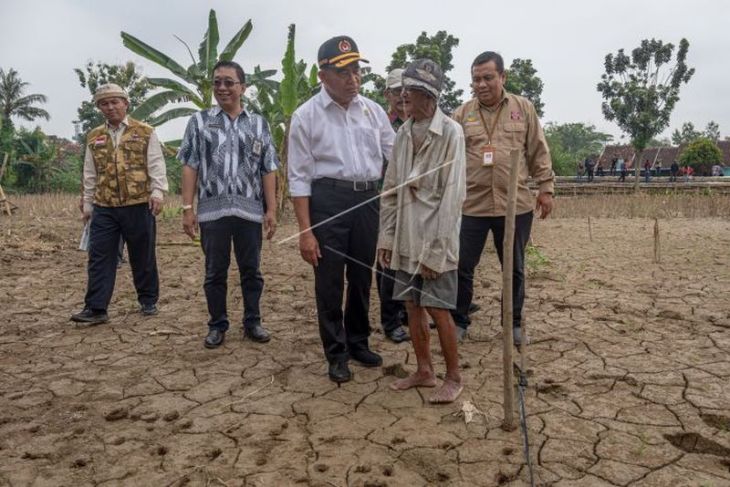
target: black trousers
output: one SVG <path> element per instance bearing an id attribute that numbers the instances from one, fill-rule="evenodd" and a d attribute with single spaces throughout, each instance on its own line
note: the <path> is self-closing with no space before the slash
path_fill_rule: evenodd
<path id="1" fill-rule="evenodd" d="M 115 283 L 120 237 L 127 243 L 129 259 L 139 303 L 147 305 L 157 303 L 159 295 L 159 279 L 156 261 L 155 245 L 156 235 L 156 220 L 150 211 L 147 203 L 122 207 L 94 207 L 90 227 L 90 236 L 88 258 L 88 284 L 85 299 L 85 307 L 95 310 L 106 310 L 111 300 Z"/>
<path id="2" fill-rule="evenodd" d="M 213 221 L 200 223 L 201 244 L 205 257 L 205 274 L 204 287 L 210 318 L 208 326 L 225 332 L 229 327 L 227 312 L 227 284 L 232 242 L 236 260 L 238 265 L 244 306 L 243 327 L 250 328 L 261 324 L 260 307 L 260 300 L 263 290 L 264 282 L 260 269 L 260 256 L 262 244 L 262 224 L 245 220 L 237 217 L 224 217 Z"/>
<path id="3" fill-rule="evenodd" d="M 393 300 L 393 291 L 395 279 L 395 271 L 391 269 L 383 269 L 378 262 L 376 266 L 377 272 L 376 282 L 380 301 L 380 311 L 381 323 L 383 330 L 386 334 L 390 333 L 407 322 L 407 315 L 405 310 L 404 301 Z"/>
<path id="4" fill-rule="evenodd" d="M 377 195 L 377 190 L 358 192 L 348 188 L 330 186 L 314 181 L 310 201 L 310 219 L 313 226 L 330 218 L 328 222 L 313 229 L 322 257 L 314 269 L 316 300 L 320 334 L 326 358 L 330 362 L 348 359 L 348 350 L 368 348 L 368 339 L 370 331 L 368 318 L 372 268 L 375 258 L 379 217 L 379 203 L 377 199 L 344 214 L 348 210 Z M 347 284 L 344 312 L 342 308 L 345 276 Z"/>
<path id="5" fill-rule="evenodd" d="M 501 266 L 503 259 L 503 245 L 505 217 L 474 217 L 464 215 L 462 219 L 460 234 L 460 246 L 458 276 L 458 287 L 457 308 L 452 314 L 456 325 L 466 329 L 470 323 L 468 309 L 473 297 L 473 285 L 474 271 L 480 260 L 489 232 L 493 233 L 495 247 Z M 513 327 L 519 327 L 521 323 L 521 317 L 525 294 L 524 277 L 524 258 L 526 245 L 529 240 L 533 216 L 532 211 L 516 216 L 513 267 Z"/>

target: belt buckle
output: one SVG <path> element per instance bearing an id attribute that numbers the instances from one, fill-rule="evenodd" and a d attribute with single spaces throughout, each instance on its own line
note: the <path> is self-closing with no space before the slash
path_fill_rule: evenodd
<path id="1" fill-rule="evenodd" d="M 366 191 L 367 189 L 367 181 L 353 181 L 353 189 L 355 192 L 359 192 Z M 362 187 L 358 186 L 358 183 L 362 183 Z"/>

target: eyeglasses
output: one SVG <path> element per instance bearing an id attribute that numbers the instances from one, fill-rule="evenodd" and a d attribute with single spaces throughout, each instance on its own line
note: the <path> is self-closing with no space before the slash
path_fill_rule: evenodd
<path id="1" fill-rule="evenodd" d="M 214 87 L 218 88 L 222 85 L 226 88 L 230 88 L 234 86 L 236 84 L 243 84 L 243 83 L 239 81 L 235 81 L 231 79 L 214 79 L 213 82 Z"/>

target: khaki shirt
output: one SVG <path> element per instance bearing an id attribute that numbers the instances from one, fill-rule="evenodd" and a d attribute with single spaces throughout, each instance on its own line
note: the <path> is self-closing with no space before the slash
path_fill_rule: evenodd
<path id="1" fill-rule="evenodd" d="M 520 150 L 517 201 L 517 215 L 533 211 L 535 206 L 535 198 L 528 188 L 527 180 L 530 176 L 538 183 L 540 193 L 554 193 L 554 175 L 548 146 L 534 106 L 526 98 L 503 91 L 503 97 L 499 105 L 493 111 L 480 106 L 476 98 L 465 103 L 454 112 L 453 117 L 462 126 L 466 140 L 467 171 L 466 169 L 467 194 L 462 213 L 469 216 L 504 216 L 506 212 L 510 167 L 510 151 L 516 149 Z M 483 166 L 483 148 L 488 142 L 488 135 L 479 113 L 480 109 L 487 125 L 491 129 L 501 105 L 502 107 L 490 144 L 494 147 L 494 164 L 490 166 Z"/>
<path id="2" fill-rule="evenodd" d="M 424 265 L 439 273 L 457 269 L 458 264 L 461 211 L 465 195 L 465 160 L 464 137 L 460 126 L 437 108 L 429 126 L 425 140 L 415 155 L 411 130 L 413 120 L 409 119 L 398 132 L 393 150 L 393 157 L 386 171 L 381 203 L 378 248 L 392 250 L 390 268 L 414 274 L 420 272 L 420 266 Z"/>

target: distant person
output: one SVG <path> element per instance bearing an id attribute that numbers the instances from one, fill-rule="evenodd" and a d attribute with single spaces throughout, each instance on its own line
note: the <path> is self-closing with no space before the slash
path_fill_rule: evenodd
<path id="1" fill-rule="evenodd" d="M 598 163 L 596 171 L 596 175 L 600 177 L 602 177 L 605 175 L 602 163 Z"/>
<path id="2" fill-rule="evenodd" d="M 694 172 L 693 168 L 691 166 L 687 165 L 684 168 L 684 180 L 685 182 L 689 182 L 690 177 L 693 176 Z"/>
<path id="3" fill-rule="evenodd" d="M 712 176 L 714 177 L 718 177 L 723 175 L 722 167 L 719 165 L 713 165 L 712 168 Z"/>
<path id="4" fill-rule="evenodd" d="M 676 182 L 677 180 L 677 176 L 679 172 L 679 166 L 678 162 L 675 160 L 671 163 L 670 170 L 670 182 Z"/>
<path id="5" fill-rule="evenodd" d="M 649 160 L 650 159 L 646 159 L 643 168 L 644 166 L 644 171 L 645 183 L 649 183 L 650 182 L 650 178 L 651 164 Z"/>
<path id="6" fill-rule="evenodd" d="M 628 170 L 627 165 L 624 159 L 622 158 L 618 160 L 619 170 L 619 177 L 618 181 L 621 182 L 625 182 Z"/>
<path id="7" fill-rule="evenodd" d="M 435 321 L 447 371 L 443 384 L 428 400 L 432 403 L 450 403 L 459 396 L 463 388 L 458 362 L 456 330 L 450 311 L 456 308 L 457 296 L 459 242 L 461 209 L 465 196 L 465 172 L 466 160 L 464 136 L 461 125 L 445 115 L 437 105 L 444 79 L 440 67 L 432 60 L 420 59 L 410 64 L 403 73 L 404 97 L 410 118 L 397 134 L 392 159 L 387 171 L 381 203 L 378 259 L 383 267 L 395 269 L 396 279 L 393 298 L 405 302 L 408 312 L 410 330 L 418 368 L 411 376 L 394 381 L 390 388 L 400 391 L 416 387 L 435 387 L 436 379 L 429 343 L 430 333 L 427 325 L 426 312 Z"/>
<path id="8" fill-rule="evenodd" d="M 217 106 L 196 113 L 189 120 L 177 157 L 183 164 L 182 187 L 183 231 L 193 239 L 199 225 L 201 246 L 205 257 L 205 277 L 203 286 L 209 315 L 208 332 L 204 340 L 204 347 L 213 349 L 222 345 L 230 325 L 227 310 L 228 274 L 232 246 L 237 263 L 243 300 L 243 336 L 255 342 L 264 343 L 270 341 L 270 334 L 261 324 L 260 301 L 264 286 L 263 276 L 260 271 L 262 238 L 270 239 L 276 230 L 276 174 L 279 164 L 268 124 L 263 117 L 242 107 L 241 98 L 246 89 L 245 73 L 239 64 L 231 61 L 219 61 L 213 68 L 212 86 Z M 197 195 L 197 214 L 192 206 Z"/>
<path id="9" fill-rule="evenodd" d="M 585 170 L 585 166 L 583 161 L 579 161 L 577 165 L 577 169 L 576 172 L 577 176 L 577 180 L 580 181 L 581 180 Z"/>
<path id="10" fill-rule="evenodd" d="M 510 152 L 501 148 L 519 148 L 513 264 L 513 338 L 516 345 L 520 345 L 522 309 L 525 295 L 524 268 L 525 248 L 530 236 L 535 209 L 539 218 L 545 218 L 551 213 L 553 205 L 554 174 L 548 146 L 533 104 L 524 97 L 507 92 L 504 87 L 507 77 L 502 56 L 496 52 L 486 51 L 476 56 L 471 67 L 471 84 L 476 96 L 458 108 L 452 117 L 462 125 L 466 139 L 467 169 L 467 194 L 462 213 L 459 250 L 459 270 L 457 308 L 453 315 L 459 338 L 463 339 L 471 320 L 468 315 L 474 292 L 474 272 L 481 258 L 488 235 L 492 233 L 498 258 L 502 263 L 508 184 L 511 161 Z M 528 177 L 534 182 L 537 188 L 537 197 L 527 186 Z"/>
<path id="11" fill-rule="evenodd" d="M 610 173 L 609 171 L 610 176 L 614 176 L 616 174 L 616 170 L 618 162 L 618 158 L 613 158 L 611 162 L 610 169 Z"/>
<path id="12" fill-rule="evenodd" d="M 654 166 L 655 172 L 655 176 L 659 177 L 660 176 L 661 176 L 662 167 L 662 163 L 660 159 L 659 161 L 656 162 Z"/>
<path id="13" fill-rule="evenodd" d="M 88 282 L 84 310 L 71 316 L 72 321 L 90 324 L 99 324 L 108 321 L 107 309 L 112 296 L 116 278 L 120 239 L 126 241 L 136 291 L 141 313 L 146 316 L 157 314 L 157 303 L 159 295 L 159 280 L 155 253 L 156 217 L 162 208 L 164 194 L 168 189 L 165 162 L 161 146 L 153 127 L 128 117 L 129 97 L 122 88 L 114 84 L 105 84 L 98 87 L 94 95 L 94 102 L 105 118 L 104 124 L 91 130 L 87 137 L 83 171 L 83 217 L 85 221 L 91 220 L 88 259 Z"/>
<path id="14" fill-rule="evenodd" d="M 393 291 L 395 272 L 391 269 L 382 267 L 378 259 L 376 261 L 376 268 L 377 272 L 376 281 L 380 302 L 380 315 L 383 332 L 386 338 L 395 343 L 399 343 L 411 339 L 403 326 L 408 323 L 404 302 L 393 299 Z M 397 132 L 408 118 L 404 105 L 402 94 L 403 86 L 402 81 L 403 69 L 397 68 L 387 74 L 384 96 L 388 104 L 388 116 L 393 130 Z M 383 175 L 387 170 L 387 161 L 384 161 Z"/>
<path id="15" fill-rule="evenodd" d="M 594 178 L 594 172 L 595 162 L 590 158 L 586 158 L 584 164 L 587 176 L 587 182 L 592 182 Z"/>

